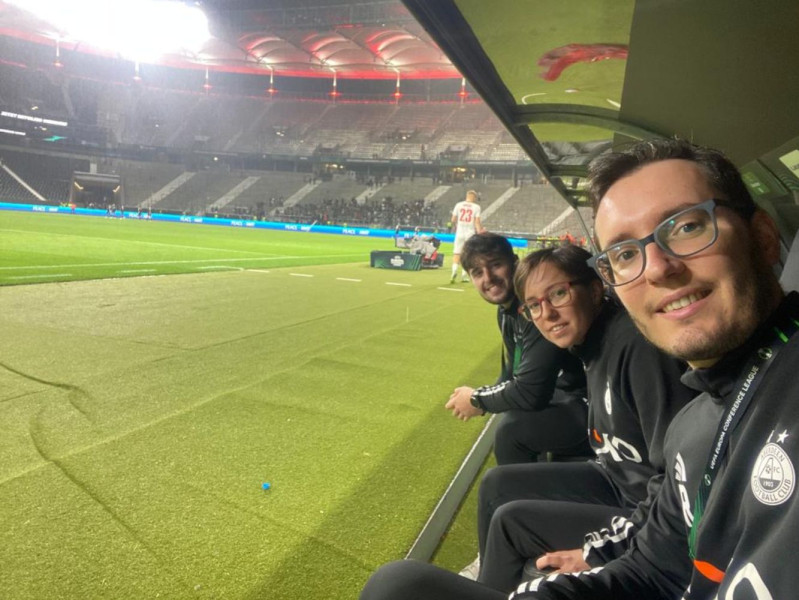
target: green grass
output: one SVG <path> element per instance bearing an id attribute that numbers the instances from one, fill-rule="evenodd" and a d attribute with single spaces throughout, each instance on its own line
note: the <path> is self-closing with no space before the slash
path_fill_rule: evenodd
<path id="1" fill-rule="evenodd" d="M 113 278 L 0 286 L 0 588 L 8 598 L 353 598 L 376 566 L 405 554 L 482 426 L 481 420 L 461 424 L 442 408 L 453 386 L 491 382 L 497 373 L 499 345 L 493 312 L 467 284 L 448 285 L 448 271 L 399 272 L 368 268 L 368 250 L 390 248 L 391 241 L 52 215 L 0 214 L 0 254 L 2 282 L 20 284 L 16 276 L 70 273 L 70 278 Z M 117 277 L 140 263 L 158 264 L 156 273 L 186 273 L 159 277 Z M 228 270 L 197 272 L 198 266 L 231 266 Z"/>
<path id="2" fill-rule="evenodd" d="M 230 227 L 161 222 L 133 219 L 110 219 L 72 215 L 19 213 L 0 211 L 0 285 L 52 281 L 66 281 L 99 278 L 265 268 L 328 264 L 363 263 L 371 249 L 391 249 L 394 243 L 389 239 L 369 239 L 318 234 L 297 236 L 294 232 L 242 229 Z"/>

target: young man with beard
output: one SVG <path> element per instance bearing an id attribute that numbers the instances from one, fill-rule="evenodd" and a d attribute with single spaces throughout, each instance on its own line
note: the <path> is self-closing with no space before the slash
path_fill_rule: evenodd
<path id="1" fill-rule="evenodd" d="M 496 233 L 481 233 L 470 238 L 463 246 L 462 265 L 470 275 L 474 288 L 486 302 L 497 306 L 497 318 L 504 345 L 501 374 L 496 384 L 478 387 L 460 386 L 454 390 L 445 406 L 461 421 L 487 413 L 505 413 L 496 431 L 495 452 L 498 464 L 535 462 L 540 454 L 549 451 L 570 455 L 587 455 L 589 451 L 586 429 L 585 377 L 579 360 L 544 339 L 535 327 L 518 313 L 519 304 L 513 289 L 513 276 L 518 260 L 509 241 Z"/>

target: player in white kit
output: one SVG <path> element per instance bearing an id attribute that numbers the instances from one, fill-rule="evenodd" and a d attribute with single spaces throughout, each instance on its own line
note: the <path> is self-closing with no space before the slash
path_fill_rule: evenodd
<path id="1" fill-rule="evenodd" d="M 466 199 L 457 203 L 453 209 L 451 220 L 455 229 L 454 247 L 453 254 L 451 278 L 451 283 L 456 280 L 458 267 L 460 264 L 460 256 L 464 243 L 476 233 L 481 233 L 486 230 L 482 225 L 480 220 L 481 208 L 477 201 L 477 192 L 471 190 L 466 193 Z M 462 270 L 462 281 L 469 281 L 468 275 L 465 270 Z"/>

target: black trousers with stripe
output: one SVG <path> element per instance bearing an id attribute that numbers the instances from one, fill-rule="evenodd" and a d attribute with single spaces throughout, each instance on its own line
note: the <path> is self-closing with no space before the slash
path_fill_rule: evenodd
<path id="1" fill-rule="evenodd" d="M 631 514 L 634 507 L 627 506 L 602 468 L 594 462 L 586 461 L 573 463 L 543 463 L 504 465 L 489 470 L 480 485 L 478 515 L 478 541 L 481 559 L 479 581 L 494 589 L 508 591 L 515 589 L 521 580 L 525 562 L 550 551 L 575 549 L 583 546 L 585 534 L 609 525 L 612 516 Z"/>

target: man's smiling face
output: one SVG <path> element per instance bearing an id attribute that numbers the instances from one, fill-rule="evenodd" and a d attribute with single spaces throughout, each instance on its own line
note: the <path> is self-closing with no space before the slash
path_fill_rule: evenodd
<path id="1" fill-rule="evenodd" d="M 717 242 L 695 255 L 684 258 L 674 258 L 652 243 L 645 248 L 646 268 L 638 279 L 616 288 L 617 294 L 644 335 L 662 350 L 687 361 L 694 367 L 708 366 L 745 341 L 773 306 L 774 289 L 765 276 L 778 254 L 778 234 L 764 213 L 757 213 L 749 223 L 731 209 L 722 205 L 714 209 L 719 230 Z M 641 239 L 650 234 L 659 223 L 681 210 L 719 196 L 697 164 L 685 160 L 671 159 L 648 164 L 617 180 L 603 196 L 596 212 L 595 231 L 601 248 L 628 239 Z"/>
<path id="2" fill-rule="evenodd" d="M 515 263 L 501 256 L 486 255 L 477 257 L 469 273 L 473 285 L 483 299 L 492 304 L 499 305 L 507 305 L 512 301 L 514 294 L 512 281 L 515 267 Z"/>

